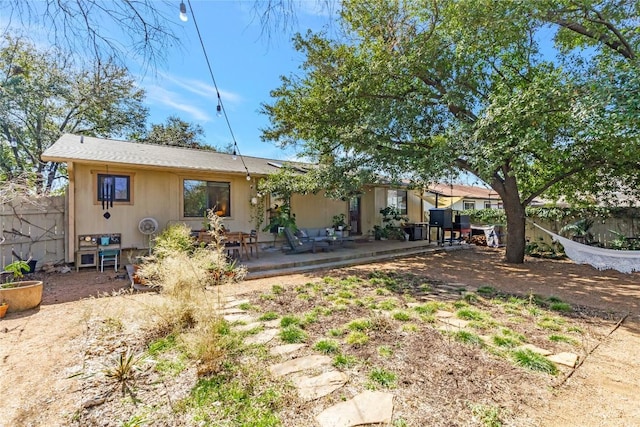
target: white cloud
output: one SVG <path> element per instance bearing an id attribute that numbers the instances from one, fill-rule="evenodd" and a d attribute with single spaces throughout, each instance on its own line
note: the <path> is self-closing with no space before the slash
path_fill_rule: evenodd
<path id="1" fill-rule="evenodd" d="M 191 102 L 183 100 L 181 94 L 164 88 L 159 86 L 154 85 L 145 87 L 147 96 L 146 99 L 146 103 L 151 104 L 159 104 L 179 111 L 188 114 L 193 119 L 199 121 L 209 121 L 213 118 L 207 111 L 197 107 Z"/>

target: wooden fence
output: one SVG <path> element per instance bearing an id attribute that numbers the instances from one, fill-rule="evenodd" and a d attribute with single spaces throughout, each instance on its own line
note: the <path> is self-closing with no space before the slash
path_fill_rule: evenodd
<path id="1" fill-rule="evenodd" d="M 37 269 L 45 263 L 53 263 L 64 262 L 65 258 L 65 196 L 52 196 L 50 197 L 31 197 L 17 198 L 5 203 L 0 206 L 0 270 L 4 269 L 4 266 L 18 259 L 26 260 L 30 258 L 38 262 Z"/>

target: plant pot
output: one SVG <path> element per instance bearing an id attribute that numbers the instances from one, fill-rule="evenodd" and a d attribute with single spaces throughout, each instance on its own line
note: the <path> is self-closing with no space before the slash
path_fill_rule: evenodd
<path id="1" fill-rule="evenodd" d="M 0 305 L 0 318 L 4 318 L 8 309 L 8 304 L 2 304 L 4 305 Z"/>
<path id="2" fill-rule="evenodd" d="M 19 281 L 17 282 L 11 282 L 0 286 L 0 300 L 5 301 L 9 307 L 8 312 L 17 312 L 27 310 L 38 307 L 42 301 L 43 281 Z"/>

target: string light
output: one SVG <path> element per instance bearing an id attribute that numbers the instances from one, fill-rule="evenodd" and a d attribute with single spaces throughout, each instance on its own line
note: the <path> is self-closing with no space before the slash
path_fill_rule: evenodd
<path id="1" fill-rule="evenodd" d="M 241 154 L 227 114 L 222 102 L 218 88 L 207 53 L 192 6 L 190 0 L 186 0 L 189 6 L 189 10 L 202 48 L 206 63 L 216 92 L 218 103 L 216 107 L 216 112 L 217 116 L 224 116 L 226 122 L 233 141 L 233 146 L 234 148 L 232 157 L 235 161 L 239 155 L 246 173 L 246 178 L 248 182 L 252 179 L 243 157 Z M 185 22 L 187 22 L 186 7 L 182 1 L 180 7 L 180 19 Z"/>
<path id="2" fill-rule="evenodd" d="M 180 12 L 179 17 L 182 22 L 186 22 L 188 21 L 188 17 L 186 13 L 186 7 L 183 1 L 180 4 Z"/>

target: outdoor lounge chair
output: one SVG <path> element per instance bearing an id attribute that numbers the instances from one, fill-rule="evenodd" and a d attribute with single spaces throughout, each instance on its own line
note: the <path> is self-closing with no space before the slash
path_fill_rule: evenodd
<path id="1" fill-rule="evenodd" d="M 289 228 L 285 228 L 284 231 L 285 236 L 290 249 L 289 253 L 298 253 L 311 252 L 315 253 L 317 249 L 321 248 L 324 249 L 328 249 L 328 243 L 324 242 L 317 242 L 312 240 L 304 242 L 299 239 L 295 234 L 293 230 Z"/>

